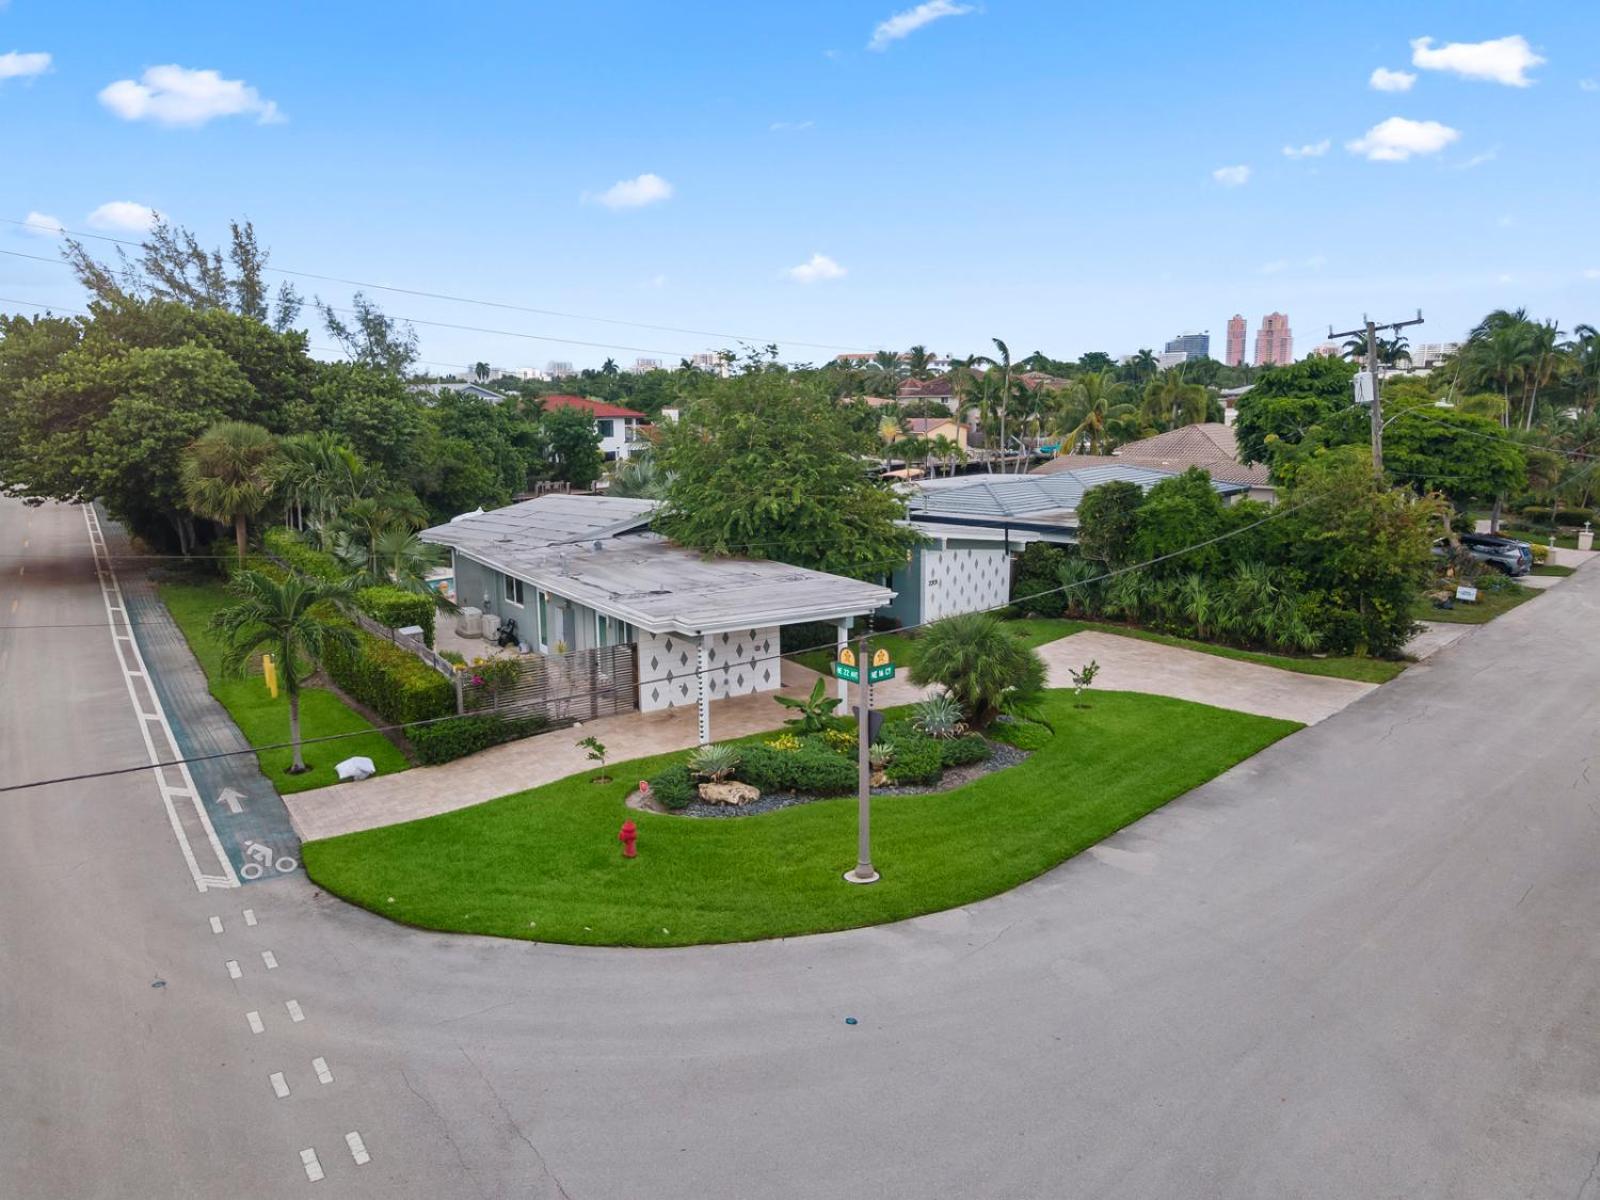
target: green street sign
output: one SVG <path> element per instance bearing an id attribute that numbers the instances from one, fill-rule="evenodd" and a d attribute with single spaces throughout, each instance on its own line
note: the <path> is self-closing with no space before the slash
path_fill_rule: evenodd
<path id="1" fill-rule="evenodd" d="M 838 661 L 833 661 L 832 667 L 835 677 L 853 683 L 859 683 L 860 675 L 858 667 L 852 665 L 848 665 Z"/>
<path id="2" fill-rule="evenodd" d="M 868 675 L 869 684 L 883 682 L 893 679 L 896 673 L 896 665 L 891 663 L 869 666 Z"/>

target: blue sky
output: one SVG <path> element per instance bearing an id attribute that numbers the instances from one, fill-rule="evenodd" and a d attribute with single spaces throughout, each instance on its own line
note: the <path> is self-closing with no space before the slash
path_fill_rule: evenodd
<path id="1" fill-rule="evenodd" d="M 1302 354 L 1335 327 L 1425 311 L 1414 341 L 1454 338 L 1490 307 L 1524 305 L 1563 324 L 1600 321 L 1600 257 L 1592 217 L 1600 182 L 1600 14 L 1585 5 L 1463 2 L 1342 7 L 1028 2 L 568 3 L 114 4 L 0 1 L 0 218 L 55 217 L 68 227 L 128 236 L 144 205 L 219 241 L 231 216 L 249 216 L 280 267 L 627 321 L 776 339 L 791 360 L 819 360 L 840 349 L 911 345 L 968 354 L 1003 336 L 1017 353 L 1129 352 L 1194 327 L 1220 337 L 1231 313 L 1289 312 Z M 617 345 L 616 350 L 418 326 L 426 360 L 513 366 L 688 354 L 729 340 L 371 293 L 396 315 Z M 0 254 L 0 296 L 72 307 L 82 300 L 61 268 Z M 52 238 L 0 226 L 0 249 L 52 256 Z M 311 284 L 342 305 L 352 288 Z"/>

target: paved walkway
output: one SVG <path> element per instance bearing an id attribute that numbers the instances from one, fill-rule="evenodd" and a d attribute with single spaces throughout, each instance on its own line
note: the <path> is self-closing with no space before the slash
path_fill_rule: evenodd
<path id="1" fill-rule="evenodd" d="M 1420 622 L 1422 629 L 1406 646 L 1406 654 L 1415 659 L 1421 661 L 1458 641 L 1481 626 L 1466 623 L 1436 622 Z"/>
<path id="2" fill-rule="evenodd" d="M 651 713 L 631 713 L 595 720 L 495 747 L 458 761 L 299 793 L 283 798 L 297 831 L 307 841 L 421 818 L 483 802 L 595 768 L 575 741 L 591 734 L 607 745 L 612 763 L 689 748 L 698 745 L 698 711 L 692 706 Z M 772 691 L 712 702 L 711 725 L 715 740 L 741 737 L 779 727 L 787 715 L 774 700 Z M 782 665 L 783 693 L 794 696 L 808 694 L 817 677 L 815 673 L 786 659 Z"/>

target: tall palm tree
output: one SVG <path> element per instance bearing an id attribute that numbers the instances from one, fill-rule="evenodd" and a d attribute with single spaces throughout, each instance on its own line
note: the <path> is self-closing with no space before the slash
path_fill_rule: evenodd
<path id="1" fill-rule="evenodd" d="M 304 773 L 307 769 L 302 756 L 299 703 L 301 683 L 317 668 L 326 652 L 334 646 L 354 649 L 356 636 L 347 626 L 331 623 L 317 613 L 324 605 L 341 603 L 351 594 L 349 584 L 336 584 L 292 574 L 280 582 L 264 572 L 244 570 L 237 573 L 229 585 L 239 602 L 212 615 L 211 627 L 223 635 L 229 647 L 223 662 L 233 672 L 243 674 L 252 655 L 261 650 L 273 655 L 288 699 L 292 757 L 291 774 Z"/>
<path id="2" fill-rule="evenodd" d="M 246 422 L 228 421 L 213 425 L 186 449 L 179 469 L 187 505 L 198 515 L 233 526 L 239 563 L 242 568 L 248 544 L 248 521 L 263 511 L 273 498 L 278 445 L 276 439 L 264 427 Z"/>
<path id="3" fill-rule="evenodd" d="M 1009 403 L 1012 384 L 1012 366 L 1011 353 L 1006 343 L 998 338 L 990 338 L 999 357 L 975 356 L 973 361 L 984 363 L 1001 374 L 998 383 L 998 435 L 1002 460 L 1002 474 L 1004 467 L 1004 457 L 1007 447 L 1006 434 L 1007 407 Z M 985 371 L 986 384 L 989 372 Z M 989 470 L 993 470 L 992 459 Z"/>
<path id="4" fill-rule="evenodd" d="M 474 364 L 473 369 L 473 375 L 476 381 L 480 383 L 487 381 L 491 371 L 490 365 L 486 362 L 480 361 Z"/>
<path id="5" fill-rule="evenodd" d="M 924 345 L 918 344 L 911 347 L 907 354 L 906 366 L 908 379 L 924 380 L 931 377 L 931 356 Z"/>
<path id="6" fill-rule="evenodd" d="M 1548 384 L 1557 373 L 1563 360 L 1563 350 L 1558 340 L 1562 336 L 1554 319 L 1536 324 L 1530 336 L 1530 344 L 1534 354 L 1533 364 L 1526 373 L 1526 380 L 1532 386 L 1526 398 L 1523 428 L 1527 430 L 1531 429 L 1539 390 L 1542 385 Z"/>
<path id="7" fill-rule="evenodd" d="M 1091 454 L 1104 454 L 1110 451 L 1110 424 L 1115 417 L 1127 415 L 1126 406 L 1119 403 L 1120 386 L 1115 383 L 1109 370 L 1080 376 L 1074 383 L 1059 414 L 1069 454 L 1084 448 Z"/>
<path id="8" fill-rule="evenodd" d="M 1203 387 L 1185 382 L 1180 368 L 1162 373 L 1145 388 L 1142 414 L 1155 428 L 1168 430 L 1205 421 L 1207 393 Z"/>
<path id="9" fill-rule="evenodd" d="M 1136 380 L 1142 382 L 1151 378 L 1157 373 L 1159 366 L 1155 352 L 1149 348 L 1142 348 L 1132 359 L 1130 365 Z"/>

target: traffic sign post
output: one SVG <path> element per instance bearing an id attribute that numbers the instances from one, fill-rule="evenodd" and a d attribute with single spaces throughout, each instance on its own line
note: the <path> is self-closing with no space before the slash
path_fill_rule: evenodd
<path id="1" fill-rule="evenodd" d="M 880 648 L 875 655 L 871 653 L 868 635 L 864 631 L 858 642 L 859 650 L 853 654 L 848 646 L 841 648 L 838 659 L 832 665 L 835 676 L 848 682 L 861 683 L 862 665 L 866 664 L 866 683 L 861 690 L 861 701 L 858 708 L 858 862 L 855 868 L 844 874 L 845 881 L 856 884 L 875 883 L 880 877 L 872 864 L 870 834 L 871 778 L 870 748 L 874 726 L 871 704 L 871 684 L 894 678 L 895 669 L 887 650 Z"/>

